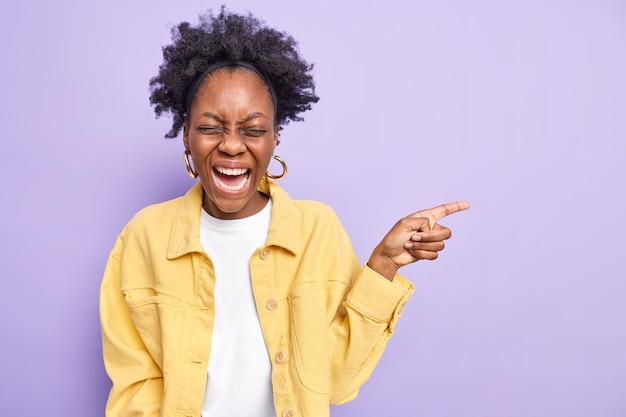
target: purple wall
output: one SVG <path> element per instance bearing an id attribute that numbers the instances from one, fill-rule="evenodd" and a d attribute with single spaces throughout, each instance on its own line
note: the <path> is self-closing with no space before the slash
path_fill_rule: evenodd
<path id="1" fill-rule="evenodd" d="M 278 153 L 289 163 L 289 177 L 282 182 L 293 197 L 326 201 L 339 213 L 362 261 L 398 217 L 445 202 L 468 198 L 473 208 L 444 221 L 456 234 L 438 261 L 418 263 L 403 270 L 416 284 L 416 293 L 379 367 L 356 401 L 333 409 L 333 417 L 402 415 L 437 417 L 626 416 L 626 267 L 624 263 L 626 156 L 626 6 L 619 0 L 448 1 L 354 2 L 350 8 L 337 1 L 288 2 L 230 1 L 231 10 L 249 10 L 299 39 L 303 54 L 314 63 L 320 101 L 301 123 L 285 128 Z M 196 17 L 210 2 L 34 0 L 3 4 L 0 11 L 2 146 L 0 164 L 2 182 L 0 276 L 0 416 L 101 416 L 110 384 L 102 367 L 97 299 L 102 270 L 117 233 L 138 208 L 182 194 L 191 184 L 183 168 L 181 140 L 163 140 L 169 120 L 154 120 L 149 104 L 147 83 L 161 62 L 161 46 L 169 42 L 169 25 Z"/>

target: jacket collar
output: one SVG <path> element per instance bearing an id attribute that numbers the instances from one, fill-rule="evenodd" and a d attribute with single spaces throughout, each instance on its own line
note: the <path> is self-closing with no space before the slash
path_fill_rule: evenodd
<path id="1" fill-rule="evenodd" d="M 264 176 L 257 187 L 258 190 L 271 196 L 273 203 L 269 230 L 266 245 L 281 247 L 296 255 L 300 248 L 299 238 L 300 234 L 301 214 L 294 202 L 283 189 L 272 180 Z M 200 211 L 202 207 L 203 191 L 202 183 L 198 181 L 183 197 L 177 213 L 174 218 L 167 256 L 168 259 L 173 259 L 191 252 L 204 252 L 200 239 Z"/>

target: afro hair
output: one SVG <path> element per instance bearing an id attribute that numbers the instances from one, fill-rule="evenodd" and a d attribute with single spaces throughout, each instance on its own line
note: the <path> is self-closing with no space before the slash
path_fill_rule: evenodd
<path id="1" fill-rule="evenodd" d="M 164 137 L 173 138 L 179 134 L 187 118 L 186 98 L 193 81 L 212 63 L 222 60 L 236 60 L 248 62 L 258 69 L 271 83 L 276 93 L 276 122 L 280 129 L 291 121 L 300 121 L 304 119 L 298 114 L 311 109 L 311 104 L 320 100 L 315 94 L 315 84 L 311 73 L 313 66 L 300 57 L 296 41 L 288 34 L 269 27 L 250 13 L 244 14 L 231 13 L 222 6 L 217 16 L 210 10 L 200 16 L 198 26 L 193 26 L 187 22 L 182 22 L 172 29 L 172 44 L 163 48 L 164 61 L 159 68 L 158 75 L 150 80 L 150 102 L 154 107 L 156 117 L 160 117 L 164 114 L 171 114 L 173 121 L 172 128 Z"/>

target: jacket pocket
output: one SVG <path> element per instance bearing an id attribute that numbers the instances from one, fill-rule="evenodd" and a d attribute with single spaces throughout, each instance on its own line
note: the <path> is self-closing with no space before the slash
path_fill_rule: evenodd
<path id="1" fill-rule="evenodd" d="M 176 330 L 181 328 L 180 323 L 184 303 L 180 300 L 171 296 L 160 294 L 151 288 L 141 288 L 137 289 L 129 289 L 123 291 L 130 314 L 131 319 L 147 350 L 162 372 L 167 372 L 167 359 L 171 350 L 172 342 L 177 340 Z"/>
<path id="2" fill-rule="evenodd" d="M 328 394 L 330 390 L 330 374 L 329 325 L 333 318 L 338 307 L 335 300 L 340 300 L 346 287 L 344 283 L 331 281 L 307 282 L 294 289 L 290 296 L 291 314 L 291 332 L 294 361 L 299 379 L 305 387 L 311 391 L 321 394 Z"/>

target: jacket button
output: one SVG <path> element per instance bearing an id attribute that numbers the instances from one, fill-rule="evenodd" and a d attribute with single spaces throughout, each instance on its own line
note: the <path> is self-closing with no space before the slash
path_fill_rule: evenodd
<path id="1" fill-rule="evenodd" d="M 267 248 L 265 248 L 260 251 L 259 256 L 261 259 L 265 260 L 269 258 L 270 250 Z"/>
<path id="2" fill-rule="evenodd" d="M 278 301 L 275 299 L 273 298 L 269 298 L 266 303 L 266 307 L 268 310 L 273 311 L 277 309 L 278 307 Z"/>
<path id="3" fill-rule="evenodd" d="M 284 362 L 285 358 L 285 354 L 283 350 L 278 350 L 278 351 L 275 358 L 277 363 L 281 363 Z"/>
<path id="4" fill-rule="evenodd" d="M 283 417 L 295 417 L 296 415 L 295 411 L 293 409 L 287 408 L 289 409 L 285 409 L 283 413 Z"/>

